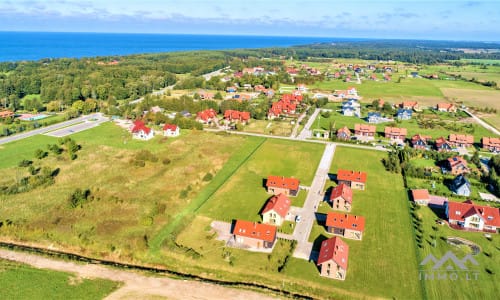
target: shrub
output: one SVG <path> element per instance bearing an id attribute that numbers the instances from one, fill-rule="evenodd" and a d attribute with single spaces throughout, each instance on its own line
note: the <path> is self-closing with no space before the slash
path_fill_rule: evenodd
<path id="1" fill-rule="evenodd" d="M 169 158 L 165 158 L 162 160 L 162 164 L 167 165 L 171 163 L 171 160 Z"/>
<path id="2" fill-rule="evenodd" d="M 203 181 L 207 181 L 207 182 L 212 180 L 213 179 L 213 175 L 209 172 L 208 173 L 207 172 L 203 178 Z"/>
<path id="3" fill-rule="evenodd" d="M 41 160 L 42 159 L 46 157 L 48 153 L 45 151 L 41 149 L 37 149 L 35 152 L 35 156 L 36 158 Z"/>
<path id="4" fill-rule="evenodd" d="M 83 204 L 89 200 L 91 196 L 91 191 L 88 189 L 83 190 L 79 188 L 78 187 L 75 191 L 68 196 L 68 200 L 70 207 L 74 208 L 83 206 Z"/>
<path id="5" fill-rule="evenodd" d="M 30 160 L 23 160 L 19 162 L 18 165 L 20 167 L 27 167 L 31 166 L 33 162 Z"/>

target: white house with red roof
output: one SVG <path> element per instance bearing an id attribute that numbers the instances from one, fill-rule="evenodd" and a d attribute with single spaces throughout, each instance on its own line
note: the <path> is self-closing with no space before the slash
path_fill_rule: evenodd
<path id="1" fill-rule="evenodd" d="M 174 124 L 166 124 L 163 126 L 163 130 L 164 136 L 171 137 L 176 137 L 180 135 L 180 130 L 178 126 Z"/>
<path id="2" fill-rule="evenodd" d="M 341 280 L 345 280 L 347 271 L 348 264 L 349 246 L 343 241 L 338 237 L 332 237 L 322 242 L 318 258 L 317 265 L 320 266 L 320 275 L 329 278 Z"/>
<path id="3" fill-rule="evenodd" d="M 291 201 L 286 195 L 282 194 L 278 194 L 273 196 L 267 201 L 265 206 L 261 212 L 264 224 L 268 224 L 277 226 L 281 226 L 286 218 L 289 214 L 289 212 L 291 205 Z"/>
<path id="4" fill-rule="evenodd" d="M 327 215 L 326 222 L 325 224 L 328 232 L 337 235 L 347 238 L 361 241 L 365 227 L 365 221 L 364 217 L 360 216 L 352 215 L 336 212 L 329 212 Z"/>
<path id="5" fill-rule="evenodd" d="M 260 249 L 265 248 L 273 248 L 277 237 L 277 231 L 275 226 L 266 224 L 261 224 L 256 222 L 241 220 L 236 220 L 232 233 L 235 241 L 237 245 L 246 248 Z"/>
<path id="6" fill-rule="evenodd" d="M 500 227 L 500 209 L 495 207 L 476 205 L 470 199 L 461 203 L 459 202 L 448 202 L 445 206 L 445 210 L 450 226 L 457 228 L 459 228 L 496 233 Z"/>
<path id="7" fill-rule="evenodd" d="M 267 192 L 275 195 L 282 194 L 289 196 L 297 196 L 299 189 L 300 181 L 295 178 L 288 178 L 281 176 L 277 176 L 269 175 L 266 182 Z"/>
<path id="8" fill-rule="evenodd" d="M 343 183 L 332 189 L 329 199 L 333 209 L 335 210 L 339 210 L 348 212 L 351 211 L 352 205 L 352 198 L 353 194 L 351 188 L 345 184 Z"/>
<path id="9" fill-rule="evenodd" d="M 143 121 L 137 120 L 135 121 L 134 121 L 132 126 L 130 130 L 132 134 L 134 139 L 147 140 L 151 140 L 154 136 L 154 132 L 151 128 L 147 127 Z"/>
<path id="10" fill-rule="evenodd" d="M 364 190 L 365 188 L 367 177 L 367 173 L 359 171 L 344 170 L 340 169 L 339 168 L 337 175 L 337 180 L 339 185 L 343 183 L 344 184 L 348 186 L 352 189 L 355 189 Z"/>

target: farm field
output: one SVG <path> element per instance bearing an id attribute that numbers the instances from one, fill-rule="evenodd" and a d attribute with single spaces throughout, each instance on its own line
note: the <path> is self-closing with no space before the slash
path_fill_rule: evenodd
<path id="1" fill-rule="evenodd" d="M 13 195 L 0 195 L 0 208 L 2 220 L 7 219 L 12 220 L 12 225 L 0 228 L 2 236 L 18 240 L 27 240 L 43 244 L 54 243 L 68 249 L 99 257 L 104 256 L 125 260 L 130 259 L 138 252 L 148 250 L 147 240 L 172 220 L 209 182 L 207 175 L 216 176 L 230 157 L 248 144 L 245 137 L 226 136 L 194 131 L 185 131 L 181 137 L 165 139 L 159 136 L 147 142 L 131 140 L 124 142 L 125 131 L 113 124 L 109 123 L 71 136 L 82 146 L 75 161 L 69 161 L 65 155 L 57 156 L 52 154 L 41 160 L 31 158 L 35 166 L 59 168 L 54 184 Z M 14 164 L 0 169 L 1 180 L 0 185 L 12 184 L 17 176 L 25 176 L 25 170 L 16 166 L 21 159 L 29 159 L 27 153 L 17 156 L 13 153 L 10 157 Z M 89 190 L 91 195 L 81 207 L 71 208 L 69 201 L 70 196 L 76 189 Z M 47 140 L 36 138 L 22 140 L 32 147 L 46 149 Z"/>
<path id="2" fill-rule="evenodd" d="M 0 285 L 2 288 L 2 298 L 5 299 L 94 299 L 102 299 L 119 287 L 119 283 L 101 279 L 87 279 L 79 278 L 71 274 L 34 268 L 21 264 L 5 260 L 0 260 Z"/>
<path id="3" fill-rule="evenodd" d="M 415 211 L 416 214 L 422 217 L 423 239 L 422 248 L 418 248 L 420 253 L 420 257 L 423 258 L 430 254 L 434 255 L 439 260 L 447 251 L 451 251 L 460 259 L 472 251 L 467 247 L 458 247 L 451 245 L 446 242 L 446 238 L 453 237 L 463 238 L 476 244 L 481 248 L 481 253 L 472 257 L 479 263 L 478 267 L 468 263 L 467 267 L 472 271 L 478 273 L 477 278 L 471 275 L 469 281 L 461 274 L 459 280 L 425 280 L 428 299 L 495 299 L 500 292 L 500 289 L 498 285 L 500 269 L 500 258 L 498 254 L 499 241 L 498 235 L 492 234 L 492 240 L 487 240 L 482 233 L 453 230 L 445 225 L 441 226 L 434 222 L 435 219 L 444 217 L 442 211 L 434 211 L 427 207 L 423 207 Z M 423 273 L 428 272 L 430 268 L 423 268 Z M 434 236 L 436 236 L 436 246 L 433 247 Z"/>

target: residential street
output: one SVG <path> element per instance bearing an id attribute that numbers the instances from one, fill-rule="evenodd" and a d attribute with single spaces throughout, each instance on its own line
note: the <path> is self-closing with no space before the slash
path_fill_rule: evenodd
<path id="1" fill-rule="evenodd" d="M 297 137 L 297 139 L 302 140 L 312 137 L 312 133 L 310 129 L 312 125 L 316 119 L 320 111 L 320 109 L 318 108 L 316 108 L 312 115 L 309 118 L 304 128 Z"/>
<path id="2" fill-rule="evenodd" d="M 48 126 L 25 132 L 6 137 L 0 138 L 0 145 L 19 140 L 39 134 L 43 134 L 52 131 L 56 130 L 73 125 L 84 122 L 91 119 L 102 119 L 102 113 L 97 113 L 95 114 L 82 116 L 74 119 L 63 122 Z"/>
<path id="3" fill-rule="evenodd" d="M 328 175 L 335 151 L 336 145 L 332 143 L 327 144 L 317 170 L 307 197 L 304 204 L 301 214 L 301 221 L 297 223 L 292 237 L 297 241 L 297 246 L 293 256 L 299 258 L 309 260 L 311 256 L 312 248 L 312 243 L 307 241 L 313 225 L 316 221 L 316 217 L 315 213 L 324 196 L 323 193 L 325 182 L 328 178 Z"/>

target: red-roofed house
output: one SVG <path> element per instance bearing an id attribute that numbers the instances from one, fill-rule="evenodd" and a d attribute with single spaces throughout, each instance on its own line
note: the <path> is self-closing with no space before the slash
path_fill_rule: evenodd
<path id="1" fill-rule="evenodd" d="M 400 104 L 400 106 L 401 108 L 406 109 L 411 109 L 417 111 L 419 109 L 418 102 L 414 101 L 405 101 Z"/>
<path id="2" fill-rule="evenodd" d="M 250 113 L 245 111 L 241 112 L 242 111 L 232 110 L 226 110 L 224 113 L 224 118 L 228 121 L 232 122 L 234 121 L 238 121 L 242 123 L 247 123 L 250 119 Z"/>
<path id="3" fill-rule="evenodd" d="M 413 190 L 412 191 L 412 196 L 415 203 L 421 205 L 428 205 L 429 201 L 430 201 L 430 197 L 429 193 L 427 189 L 415 189 Z"/>
<path id="4" fill-rule="evenodd" d="M 462 203 L 456 202 L 448 202 L 445 206 L 445 210 L 450 226 L 456 226 L 460 228 L 491 232 L 497 233 L 498 228 L 500 228 L 500 209 L 488 206 L 475 205 L 470 199 Z"/>
<path id="5" fill-rule="evenodd" d="M 349 250 L 349 246 L 343 241 L 338 237 L 332 237 L 322 242 L 318 258 L 317 265 L 320 266 L 320 275 L 326 277 L 341 280 L 345 280 L 347 271 Z"/>
<path id="6" fill-rule="evenodd" d="M 295 114 L 296 108 L 296 103 L 286 100 L 279 100 L 281 101 L 274 102 L 268 112 L 268 119 L 272 120 L 273 119 L 283 114 L 284 115 Z"/>
<path id="7" fill-rule="evenodd" d="M 367 137 L 373 139 L 375 135 L 376 131 L 376 126 L 372 125 L 364 124 L 355 124 L 355 135 L 363 138 L 366 139 Z"/>
<path id="8" fill-rule="evenodd" d="M 472 135 L 456 134 L 450 134 L 449 137 L 449 141 L 453 146 L 458 147 L 466 148 L 467 147 L 472 147 L 472 146 L 474 142 L 474 138 Z"/>
<path id="9" fill-rule="evenodd" d="M 481 141 L 482 143 L 482 147 L 492 152 L 499 152 L 500 150 L 500 138 L 488 137 L 483 137 Z"/>
<path id="10" fill-rule="evenodd" d="M 332 206 L 333 209 L 338 210 L 344 211 L 348 212 L 351 211 L 352 203 L 352 191 L 350 187 L 344 184 L 339 184 L 339 185 L 332 189 L 330 196 L 330 202 Z"/>
<path id="11" fill-rule="evenodd" d="M 330 212 L 327 214 L 326 223 L 325 223 L 328 232 L 337 235 L 345 237 L 350 239 L 361 240 L 364 231 L 365 225 L 365 221 L 364 217 L 346 214 L 335 212 Z"/>
<path id="12" fill-rule="evenodd" d="M 217 120 L 217 112 L 213 109 L 211 108 L 206 110 L 198 112 L 196 120 L 197 120 L 202 123 L 207 124 L 209 124 Z"/>
<path id="13" fill-rule="evenodd" d="M 345 126 L 342 128 L 337 130 L 337 135 L 336 133 L 337 139 L 342 140 L 349 140 L 351 136 L 352 133 L 351 132 L 347 126 Z"/>
<path id="14" fill-rule="evenodd" d="M 179 136 L 180 132 L 179 128 L 177 125 L 171 124 L 165 124 L 163 127 L 164 136 L 175 137 Z"/>
<path id="15" fill-rule="evenodd" d="M 428 141 L 432 138 L 429 136 L 425 136 L 418 134 L 416 135 L 414 135 L 411 139 L 411 143 L 414 149 L 419 149 L 424 150 L 429 149 Z"/>
<path id="16" fill-rule="evenodd" d="M 289 213 L 291 202 L 287 196 L 283 194 L 278 194 L 280 195 L 275 195 L 270 198 L 267 202 L 261 213 L 263 218 L 263 223 L 277 226 L 281 226 L 283 222 Z"/>
<path id="17" fill-rule="evenodd" d="M 0 118 L 6 118 L 14 116 L 14 112 L 13 112 L 9 110 L 3 110 L 5 111 L 0 111 Z"/>
<path id="18" fill-rule="evenodd" d="M 267 192 L 275 195 L 282 194 L 289 196 L 297 196 L 299 189 L 300 181 L 295 178 L 288 178 L 281 176 L 277 176 L 269 175 L 266 182 Z"/>
<path id="19" fill-rule="evenodd" d="M 385 134 L 385 138 L 388 138 L 392 140 L 397 140 L 404 141 L 406 137 L 407 131 L 407 129 L 405 128 L 389 127 L 385 127 L 385 131 L 384 129 Z"/>
<path id="20" fill-rule="evenodd" d="M 363 172 L 358 172 L 346 170 L 343 170 L 339 169 L 337 175 L 337 180 L 339 185 L 343 183 L 350 187 L 351 189 L 355 189 L 364 190 L 366 185 L 367 173 Z"/>
<path id="21" fill-rule="evenodd" d="M 131 128 L 131 133 L 132 131 L 133 138 L 143 140 L 148 140 L 154 137 L 154 131 L 150 128 L 145 126 L 144 122 L 139 120 L 135 120 Z"/>
<path id="22" fill-rule="evenodd" d="M 455 157 L 448 158 L 446 161 L 446 165 L 448 169 L 452 175 L 458 175 L 468 173 L 470 173 L 470 170 L 467 165 L 467 161 L 463 158 L 460 156 L 453 156 Z"/>
<path id="23" fill-rule="evenodd" d="M 265 248 L 273 248 L 277 236 L 276 233 L 276 227 L 271 225 L 242 220 L 236 220 L 232 234 L 234 235 L 234 239 L 236 243 L 241 245 L 245 247 L 258 249 Z"/>
<path id="24" fill-rule="evenodd" d="M 438 103 L 436 107 L 437 110 L 441 112 L 449 112 L 454 113 L 458 110 L 457 109 L 455 105 L 451 103 Z"/>
<path id="25" fill-rule="evenodd" d="M 198 94 L 200 97 L 200 99 L 205 100 L 213 100 L 215 95 L 214 93 L 206 91 L 199 91 Z"/>
<path id="26" fill-rule="evenodd" d="M 452 144 L 448 142 L 445 138 L 441 137 L 437 139 L 436 139 L 435 143 L 437 151 L 440 152 L 447 152 L 452 151 L 453 146 L 452 145 Z"/>

